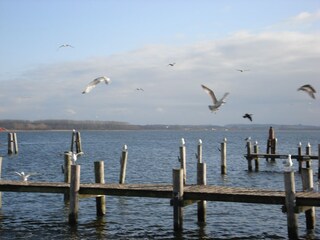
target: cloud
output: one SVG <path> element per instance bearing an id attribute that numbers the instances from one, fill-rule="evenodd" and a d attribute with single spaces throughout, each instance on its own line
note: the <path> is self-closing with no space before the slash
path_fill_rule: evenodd
<path id="1" fill-rule="evenodd" d="M 244 112 L 253 112 L 256 123 L 302 123 L 319 125 L 318 120 L 320 116 L 319 100 L 311 101 L 307 95 L 296 91 L 299 86 L 306 83 L 312 84 L 316 89 L 320 89 L 319 80 L 320 70 L 318 66 L 320 59 L 320 33 L 280 32 L 267 31 L 259 33 L 239 31 L 223 39 L 209 40 L 181 46 L 157 45 L 148 45 L 136 50 L 117 54 L 55 64 L 41 65 L 13 79 L 1 81 L 0 100 L 2 102 L 1 111 L 2 118 L 41 119 L 60 118 L 95 119 L 98 115 L 100 120 L 112 120 L 143 124 L 216 124 L 243 123 L 242 116 Z M 230 92 L 227 102 L 216 114 L 211 114 L 207 106 L 211 104 L 210 99 L 201 88 L 202 83 L 213 89 L 219 98 L 226 92 Z M 101 75 L 109 76 L 113 82 L 109 85 L 100 84 L 88 94 L 80 94 L 88 82 Z M 173 61 L 177 64 L 169 68 L 168 63 Z M 242 73 L 235 69 L 251 69 Z M 146 91 L 135 91 L 140 86 Z M 310 15 L 299 17 L 309 19 Z"/>

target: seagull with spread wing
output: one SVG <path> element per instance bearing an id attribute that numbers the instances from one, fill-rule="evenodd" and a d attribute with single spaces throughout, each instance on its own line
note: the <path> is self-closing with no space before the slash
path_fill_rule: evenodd
<path id="1" fill-rule="evenodd" d="M 35 173 L 33 173 L 27 174 L 22 171 L 23 172 L 15 172 L 16 174 L 20 176 L 21 181 L 22 181 L 26 182 L 31 175 L 35 175 Z"/>
<path id="2" fill-rule="evenodd" d="M 304 91 L 309 94 L 311 98 L 315 99 L 315 95 L 316 91 L 310 84 L 305 84 L 307 85 L 304 85 L 299 88 L 298 87 L 298 92 L 299 90 Z"/>
<path id="3" fill-rule="evenodd" d="M 105 82 L 105 84 L 109 84 L 111 82 L 110 78 L 103 76 L 101 77 L 99 77 L 90 82 L 86 87 L 82 93 L 85 94 L 85 93 L 89 93 L 92 89 L 96 87 L 96 85 L 102 82 Z"/>
<path id="4" fill-rule="evenodd" d="M 221 99 L 217 100 L 217 98 L 215 96 L 214 92 L 209 88 L 203 85 L 201 85 L 204 90 L 211 98 L 213 102 L 213 105 L 210 105 L 208 106 L 211 111 L 212 112 L 217 111 L 221 105 L 222 105 L 227 102 L 224 101 L 224 100 L 228 95 L 230 93 L 226 92 Z"/>

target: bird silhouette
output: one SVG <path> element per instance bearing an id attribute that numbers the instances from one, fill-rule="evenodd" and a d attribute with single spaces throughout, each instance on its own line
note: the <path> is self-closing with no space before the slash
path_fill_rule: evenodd
<path id="1" fill-rule="evenodd" d="M 248 118 L 252 123 L 252 114 L 247 113 L 243 115 L 243 118 Z"/>
<path id="2" fill-rule="evenodd" d="M 99 77 L 90 82 L 86 87 L 82 93 L 85 94 L 85 93 L 89 93 L 92 89 L 96 87 L 96 85 L 102 82 L 105 82 L 105 84 L 109 84 L 111 82 L 110 78 L 103 76 L 101 77 Z"/>
<path id="3" fill-rule="evenodd" d="M 63 44 L 59 46 L 58 49 L 59 50 L 61 48 L 69 47 L 74 48 L 72 45 L 68 44 Z"/>
<path id="4" fill-rule="evenodd" d="M 298 91 L 304 91 L 309 94 L 310 97 L 314 99 L 315 99 L 315 95 L 316 91 L 310 84 L 305 84 L 307 85 L 304 85 L 298 88 Z"/>
<path id="5" fill-rule="evenodd" d="M 167 65 L 172 67 L 177 63 L 173 62 L 175 63 L 170 63 Z"/>
<path id="6" fill-rule="evenodd" d="M 227 103 L 223 100 L 228 96 L 229 93 L 228 92 L 224 94 L 222 98 L 218 100 L 217 99 L 215 96 L 214 92 L 209 88 L 203 85 L 201 85 L 205 92 L 211 97 L 213 104 L 208 106 L 211 111 L 212 112 L 217 111 L 222 104 Z"/>
<path id="7" fill-rule="evenodd" d="M 236 69 L 236 71 L 242 72 L 249 71 L 251 70 L 249 69 Z"/>

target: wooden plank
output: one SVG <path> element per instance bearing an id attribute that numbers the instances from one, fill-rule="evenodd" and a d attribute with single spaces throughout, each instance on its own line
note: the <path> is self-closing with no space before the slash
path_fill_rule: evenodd
<path id="1" fill-rule="evenodd" d="M 248 154 L 243 155 L 247 158 L 277 158 L 284 159 L 288 158 L 288 155 L 284 154 L 274 154 L 256 153 L 251 153 L 249 154 Z M 312 155 L 291 155 L 292 160 L 293 159 L 297 159 L 297 160 L 301 159 L 303 161 L 310 160 L 310 159 L 314 160 L 318 160 L 318 156 Z"/>

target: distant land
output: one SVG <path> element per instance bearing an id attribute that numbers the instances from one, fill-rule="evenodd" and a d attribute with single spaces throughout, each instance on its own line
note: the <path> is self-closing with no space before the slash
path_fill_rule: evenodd
<path id="1" fill-rule="evenodd" d="M 276 130 L 320 130 L 320 126 L 300 125 L 302 124 L 294 125 L 264 124 L 230 124 L 222 126 L 216 125 L 166 125 L 162 124 L 140 125 L 131 124 L 126 122 L 112 121 L 105 121 L 83 120 L 65 120 L 38 120 L 34 121 L 26 120 L 0 120 L 0 131 L 11 131 L 13 130 L 18 131 L 31 130 L 35 131 L 46 130 L 70 130 L 74 129 L 79 130 L 215 130 L 219 131 L 220 130 L 224 131 L 229 130 L 260 130 L 267 129 L 271 126 Z"/>

